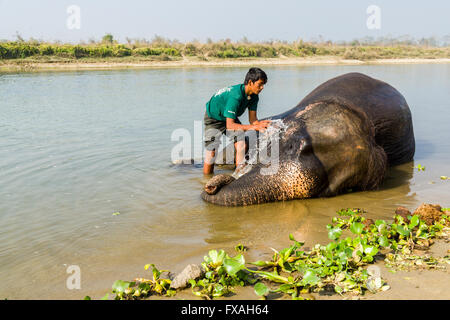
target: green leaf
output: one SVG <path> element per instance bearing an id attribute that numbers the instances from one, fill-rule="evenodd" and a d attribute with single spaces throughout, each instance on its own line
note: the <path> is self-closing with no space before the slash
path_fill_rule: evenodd
<path id="1" fill-rule="evenodd" d="M 425 166 L 423 166 L 420 164 L 417 165 L 413 167 L 418 169 L 418 171 L 424 171 L 425 170 Z"/>
<path id="2" fill-rule="evenodd" d="M 218 250 L 220 251 L 214 250 L 210 250 L 208 254 L 208 257 L 205 257 L 205 261 L 210 264 L 215 268 L 221 265 L 222 265 L 224 259 L 226 255 L 225 251 L 223 250 Z"/>
<path id="3" fill-rule="evenodd" d="M 339 239 L 342 233 L 342 229 L 339 227 L 334 227 L 336 228 L 331 228 L 328 232 L 328 236 L 331 240 L 335 240 Z"/>
<path id="4" fill-rule="evenodd" d="M 244 267 L 245 263 L 245 258 L 241 255 L 237 255 L 237 256 L 233 258 L 225 259 L 223 262 L 223 267 L 224 265 L 226 271 L 229 275 L 233 276 Z"/>
<path id="5" fill-rule="evenodd" d="M 218 258 L 218 254 L 217 250 L 210 250 L 209 253 L 208 253 L 212 263 L 216 263 L 216 262 Z"/>
<path id="6" fill-rule="evenodd" d="M 348 259 L 347 259 L 348 257 L 346 253 L 345 252 L 341 252 L 338 254 L 339 262 L 340 264 L 345 265 L 347 263 Z"/>
<path id="7" fill-rule="evenodd" d="M 363 230 L 364 226 L 363 224 L 358 222 L 354 222 L 350 227 L 351 232 L 355 233 L 356 234 L 361 234 Z"/>
<path id="8" fill-rule="evenodd" d="M 275 264 L 273 262 L 267 261 L 258 260 L 258 261 L 248 263 L 254 265 L 261 267 L 272 266 Z"/>
<path id="9" fill-rule="evenodd" d="M 337 213 L 342 216 L 352 216 L 355 212 L 351 209 L 342 209 L 337 212 Z"/>
<path id="10" fill-rule="evenodd" d="M 378 227 L 383 224 L 386 224 L 385 220 L 376 220 L 375 225 Z"/>
<path id="11" fill-rule="evenodd" d="M 326 249 L 328 252 L 332 252 L 337 246 L 338 245 L 334 242 L 330 242 L 326 247 Z"/>
<path id="12" fill-rule="evenodd" d="M 269 292 L 269 290 L 266 285 L 261 282 L 259 282 L 254 286 L 254 290 L 256 294 L 256 295 L 260 296 L 264 296 L 268 294 Z"/>
<path id="13" fill-rule="evenodd" d="M 307 284 L 311 285 L 312 286 L 317 284 L 320 279 L 316 274 L 316 272 L 312 269 L 308 269 L 305 273 L 302 279 L 302 283 L 306 285 Z"/>
<path id="14" fill-rule="evenodd" d="M 191 285 L 191 289 L 192 288 L 196 287 L 197 283 L 194 279 L 190 279 L 189 281 L 188 279 L 188 283 Z"/>
<path id="15" fill-rule="evenodd" d="M 368 246 L 364 248 L 364 253 L 367 255 L 374 256 L 378 251 L 378 249 L 376 247 L 372 246 Z"/>
<path id="16" fill-rule="evenodd" d="M 415 227 L 419 224 L 420 220 L 418 215 L 415 215 L 411 218 L 410 223 L 408 227 L 409 229 L 413 229 Z"/>
<path id="17" fill-rule="evenodd" d="M 165 272 L 162 270 L 158 270 L 154 264 L 149 265 L 152 267 L 152 272 L 154 281 L 158 280 L 162 272 Z"/>
<path id="18" fill-rule="evenodd" d="M 291 255 L 294 250 L 296 249 L 296 245 L 292 245 L 292 246 L 288 248 L 281 251 L 280 252 L 280 256 L 284 257 L 283 258 L 283 260 L 287 260 Z"/>
<path id="19" fill-rule="evenodd" d="M 117 280 L 113 283 L 112 288 L 113 292 L 118 293 L 123 293 L 125 290 L 126 289 L 134 285 L 134 282 L 129 282 L 121 280 Z"/>
<path id="20" fill-rule="evenodd" d="M 171 297 L 175 295 L 176 294 L 176 290 L 170 289 L 166 291 L 166 295 L 167 297 Z"/>
<path id="21" fill-rule="evenodd" d="M 281 276 L 275 273 L 273 273 L 262 271 L 255 271 L 250 269 L 246 269 L 246 270 L 257 274 L 266 279 L 277 282 L 284 283 L 289 283 L 289 282 L 288 278 Z"/>
<path id="22" fill-rule="evenodd" d="M 83 300 L 91 300 L 91 297 L 89 296 L 85 296 Z"/>
<path id="23" fill-rule="evenodd" d="M 410 234 L 410 230 L 406 229 L 401 225 L 397 225 L 396 229 L 398 233 L 404 236 L 408 236 Z"/>
<path id="24" fill-rule="evenodd" d="M 106 293 L 105 296 L 102 297 L 101 300 L 108 300 L 109 298 L 109 293 Z"/>
<path id="25" fill-rule="evenodd" d="M 225 287 L 223 285 L 219 284 L 216 284 L 212 287 L 214 288 L 212 296 L 213 295 L 215 297 L 219 297 L 224 295 L 227 291 Z"/>
<path id="26" fill-rule="evenodd" d="M 239 253 L 239 252 L 243 252 L 247 251 L 247 247 L 246 247 L 243 245 L 239 243 L 240 244 L 236 245 L 234 249 L 235 249 L 235 251 Z"/>
<path id="27" fill-rule="evenodd" d="M 378 243 L 383 247 L 388 247 L 390 243 L 389 242 L 388 238 L 387 237 L 383 235 L 378 238 Z"/>
<path id="28" fill-rule="evenodd" d="M 293 290 L 294 285 L 292 284 L 283 284 L 281 285 L 280 285 L 278 289 L 274 290 L 274 292 L 280 292 L 280 291 L 285 293 L 290 294 L 294 291 Z"/>

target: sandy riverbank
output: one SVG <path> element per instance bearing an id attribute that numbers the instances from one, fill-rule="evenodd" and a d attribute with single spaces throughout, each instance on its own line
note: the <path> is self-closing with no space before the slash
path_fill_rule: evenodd
<path id="1" fill-rule="evenodd" d="M 201 60 L 197 58 L 188 58 L 184 57 L 183 59 L 166 61 L 156 60 L 114 59 L 94 60 L 90 60 L 44 61 L 24 59 L 10 60 L 0 60 L 0 72 L 18 72 L 41 71 L 64 71 L 97 70 L 130 69 L 161 68 L 194 67 L 220 67 L 229 66 L 233 67 L 240 66 L 265 66 L 269 65 L 288 66 L 296 65 L 300 66 L 307 65 L 353 65 L 376 64 L 413 64 L 436 63 L 450 63 L 450 58 L 422 59 L 407 58 L 389 59 L 381 59 L 364 61 L 344 59 L 337 57 L 287 58 L 289 57 L 275 58 L 243 59 L 217 59 Z"/>

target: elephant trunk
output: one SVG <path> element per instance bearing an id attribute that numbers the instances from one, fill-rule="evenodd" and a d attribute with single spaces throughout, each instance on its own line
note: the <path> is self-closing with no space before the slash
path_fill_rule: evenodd
<path id="1" fill-rule="evenodd" d="M 247 173 L 238 179 L 232 181 L 228 184 L 222 185 L 219 191 L 214 194 L 209 194 L 212 192 L 203 191 L 201 196 L 206 201 L 214 204 L 226 206 L 241 206 L 265 203 L 270 202 L 304 198 L 308 198 L 320 191 L 323 186 L 318 186 L 316 182 L 325 180 L 319 178 L 316 173 L 301 167 L 301 162 L 286 162 L 273 174 L 261 174 L 262 165 L 256 165 Z"/>
<path id="2" fill-rule="evenodd" d="M 210 193 L 211 187 L 210 187 L 202 193 L 202 198 L 206 201 L 214 204 L 226 206 L 240 206 L 256 204 L 272 201 L 275 201 L 275 193 L 281 193 L 282 187 L 280 186 L 276 187 L 277 181 L 261 175 L 255 176 L 250 179 L 246 174 L 244 176 L 226 185 L 221 186 L 220 190 Z"/>

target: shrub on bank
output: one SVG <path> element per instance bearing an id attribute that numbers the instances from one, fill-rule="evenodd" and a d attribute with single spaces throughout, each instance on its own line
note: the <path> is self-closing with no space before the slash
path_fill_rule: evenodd
<path id="1" fill-rule="evenodd" d="M 4 43 L 0 44 L 0 58 L 3 59 L 11 59 L 24 58 L 35 55 L 39 54 L 39 49 L 35 46 L 30 44 L 24 43 Z"/>
<path id="2" fill-rule="evenodd" d="M 397 58 L 450 58 L 450 47 L 428 47 L 408 45 L 387 46 L 379 45 L 362 45 L 355 42 L 353 46 L 327 43 L 307 43 L 300 41 L 291 43 L 283 42 L 252 43 L 248 42 L 233 43 L 229 40 L 215 42 L 209 41 L 206 45 L 197 42 L 182 44 L 178 42 L 170 42 L 157 39 L 151 42 L 135 41 L 128 40 L 128 45 L 106 42 L 74 45 L 67 44 L 44 43 L 37 41 L 0 42 L 0 59 L 22 59 L 34 56 L 52 56 L 75 59 L 84 58 L 99 58 L 137 56 L 158 56 L 170 60 L 170 57 L 195 56 L 202 58 L 213 57 L 222 59 L 245 58 L 274 58 L 282 56 L 295 57 L 331 56 L 362 60 Z"/>
<path id="3" fill-rule="evenodd" d="M 220 58 L 258 58 L 256 57 L 271 58 L 278 57 L 279 55 L 275 48 L 267 45 L 234 45 L 225 43 L 222 45 L 213 45 L 206 49 L 209 56 Z"/>
<path id="4" fill-rule="evenodd" d="M 49 44 L 32 44 L 16 42 L 9 42 L 5 43 L 0 43 L 0 59 L 21 59 L 33 56 L 55 56 L 67 58 L 81 58 L 88 57 L 95 58 L 118 57 L 124 57 L 133 55 L 148 56 L 158 56 L 162 55 L 171 56 L 181 56 L 180 51 L 174 48 L 161 48 L 143 47 L 133 49 L 122 44 L 114 45 L 87 45 L 89 46 L 64 44 L 65 45 Z"/>
<path id="5" fill-rule="evenodd" d="M 181 56 L 181 54 L 179 50 L 172 48 L 160 48 L 140 47 L 142 48 L 137 48 L 132 50 L 132 54 L 134 55 L 143 56 L 158 56 L 162 55 L 173 56 Z"/>

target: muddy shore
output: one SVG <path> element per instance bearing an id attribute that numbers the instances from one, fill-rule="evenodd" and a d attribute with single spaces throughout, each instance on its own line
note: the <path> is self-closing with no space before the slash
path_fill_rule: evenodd
<path id="1" fill-rule="evenodd" d="M 426 59 L 415 59 L 409 58 L 387 59 L 367 60 L 367 61 L 343 59 L 339 57 L 325 57 L 301 58 L 290 58 L 286 57 L 276 58 L 243 59 L 239 58 L 233 59 L 215 59 L 201 60 L 197 58 L 190 58 L 184 57 L 183 59 L 166 61 L 156 60 L 109 59 L 98 60 L 86 59 L 61 61 L 57 60 L 42 61 L 38 60 L 28 59 L 0 60 L 0 72 L 19 72 L 42 71 L 65 71 L 98 70 L 133 69 L 164 68 L 205 67 L 240 67 L 257 65 L 262 66 L 272 65 L 279 66 L 285 66 L 332 65 L 354 65 L 377 64 L 413 64 L 436 63 L 449 63 L 450 59 L 446 58 Z"/>

